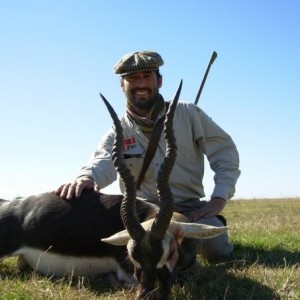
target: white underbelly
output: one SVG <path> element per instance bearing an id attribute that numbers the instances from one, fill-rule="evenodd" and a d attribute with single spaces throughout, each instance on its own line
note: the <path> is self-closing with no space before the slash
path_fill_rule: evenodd
<path id="1" fill-rule="evenodd" d="M 110 257 L 105 257 L 101 258 L 97 257 L 81 257 L 69 256 L 52 253 L 29 247 L 22 247 L 12 255 L 21 255 L 34 270 L 46 275 L 54 275 L 58 276 L 73 275 L 90 276 L 103 274 L 111 272 L 116 273 L 118 279 L 127 282 L 132 281 L 132 277 L 123 270 L 115 259 Z"/>

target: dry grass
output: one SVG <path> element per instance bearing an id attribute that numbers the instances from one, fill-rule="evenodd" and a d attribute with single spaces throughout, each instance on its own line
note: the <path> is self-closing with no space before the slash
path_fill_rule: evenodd
<path id="1" fill-rule="evenodd" d="M 300 299 L 300 199 L 274 199 L 270 200 L 238 200 L 230 202 L 223 213 L 229 221 L 231 238 L 235 246 L 235 250 L 232 256 L 228 260 L 221 263 L 211 264 L 206 261 L 201 261 L 201 269 L 187 271 L 179 278 L 178 282 L 172 289 L 171 299 L 207 299 L 211 300 L 218 299 L 235 299 L 240 300 L 257 299 L 261 300 L 268 299 Z M 99 278 L 93 279 L 81 278 L 63 279 L 45 278 L 33 272 L 25 274 L 19 274 L 15 272 L 15 258 L 10 258 L 0 262 L 0 299 L 62 299 L 66 300 L 87 299 L 135 299 L 135 288 L 112 288 Z"/>

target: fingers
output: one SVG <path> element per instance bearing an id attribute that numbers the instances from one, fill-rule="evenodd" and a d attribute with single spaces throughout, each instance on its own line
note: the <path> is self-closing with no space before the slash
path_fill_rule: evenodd
<path id="1" fill-rule="evenodd" d="M 198 220 L 202 218 L 206 218 L 211 217 L 217 215 L 214 212 L 210 211 L 206 212 L 201 209 L 200 209 L 188 216 L 188 220 L 191 222 L 197 221 Z"/>
<path id="2" fill-rule="evenodd" d="M 75 182 L 73 183 L 69 183 L 61 185 L 56 191 L 55 191 L 58 196 L 63 199 L 71 199 L 73 197 L 74 193 L 74 188 L 75 188 L 74 184 Z"/>
<path id="3" fill-rule="evenodd" d="M 61 185 L 58 189 L 55 190 L 56 195 L 60 196 L 61 198 L 65 197 L 65 185 L 67 184 L 65 184 Z"/>
<path id="4" fill-rule="evenodd" d="M 94 186 L 94 190 L 95 192 L 100 193 L 100 186 L 95 183 Z"/>
<path id="5" fill-rule="evenodd" d="M 80 197 L 81 194 L 84 189 L 92 189 L 94 186 L 95 185 L 93 181 L 89 179 L 87 180 L 78 180 L 77 179 L 76 184 L 74 188 L 75 191 L 75 195 L 77 198 Z"/>
<path id="6" fill-rule="evenodd" d="M 205 204 L 202 208 L 195 211 L 189 216 L 188 217 L 189 221 L 193 222 L 202 218 L 205 218 L 215 216 L 221 212 L 224 207 L 226 203 L 224 199 L 215 201 L 215 199 L 212 201 L 210 201 Z"/>
<path id="7" fill-rule="evenodd" d="M 62 190 L 64 186 L 65 185 L 61 185 L 60 187 L 55 190 L 55 193 L 59 196 L 60 195 Z"/>
<path id="8" fill-rule="evenodd" d="M 68 188 L 66 192 L 67 196 L 66 194 L 66 199 L 69 200 L 73 198 L 75 194 L 77 198 L 77 196 L 75 192 L 76 192 L 77 188 L 78 185 L 76 181 L 72 183 L 73 184 L 68 185 L 67 184 Z M 80 194 L 79 195 L 80 197 Z"/>
<path id="9" fill-rule="evenodd" d="M 92 189 L 96 192 L 100 193 L 100 186 L 95 183 L 94 183 L 92 179 L 88 177 L 79 177 L 73 182 L 61 185 L 55 192 L 60 198 L 70 200 L 75 197 L 79 198 L 81 194 L 84 189 Z"/>
<path id="10" fill-rule="evenodd" d="M 203 209 L 199 209 L 194 212 L 188 216 L 188 220 L 192 222 L 202 218 L 205 217 L 207 212 L 202 208 Z"/>
<path id="11" fill-rule="evenodd" d="M 84 186 L 79 184 L 77 184 L 75 188 L 75 194 L 76 198 L 79 198 L 84 188 Z"/>

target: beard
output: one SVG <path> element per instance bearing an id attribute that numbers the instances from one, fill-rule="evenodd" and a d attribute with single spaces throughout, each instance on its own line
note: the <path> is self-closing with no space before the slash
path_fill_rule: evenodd
<path id="1" fill-rule="evenodd" d="M 148 110 L 152 108 L 152 107 L 159 97 L 158 89 L 152 96 L 151 90 L 149 89 L 147 89 L 147 90 L 151 96 L 149 97 L 144 97 L 134 96 L 135 94 L 136 89 L 134 90 L 132 90 L 131 93 L 126 93 L 127 100 L 130 105 L 130 106 L 135 107 L 139 109 Z"/>

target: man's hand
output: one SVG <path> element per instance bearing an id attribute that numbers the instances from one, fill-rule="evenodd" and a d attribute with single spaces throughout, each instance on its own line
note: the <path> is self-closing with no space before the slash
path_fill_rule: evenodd
<path id="1" fill-rule="evenodd" d="M 75 181 L 65 184 L 62 185 L 55 191 L 58 196 L 60 196 L 60 198 L 69 200 L 73 198 L 75 196 L 76 198 L 80 197 L 81 193 L 84 189 L 92 189 L 97 192 L 100 192 L 100 188 L 90 177 L 86 176 L 83 176 L 76 178 Z"/>
<path id="2" fill-rule="evenodd" d="M 200 209 L 194 212 L 188 217 L 189 221 L 195 221 L 201 218 L 210 217 L 214 216 L 218 214 L 222 211 L 226 204 L 226 203 L 225 199 L 216 197 L 212 198 L 211 199 L 211 200 Z"/>

